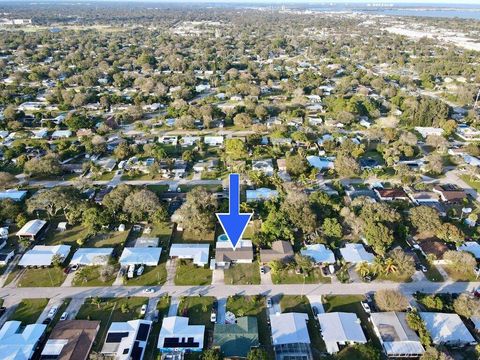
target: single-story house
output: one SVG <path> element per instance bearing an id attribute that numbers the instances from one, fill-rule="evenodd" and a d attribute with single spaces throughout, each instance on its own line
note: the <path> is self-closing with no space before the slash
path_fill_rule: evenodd
<path id="1" fill-rule="evenodd" d="M 135 359 L 142 360 L 150 333 L 152 322 L 148 320 L 139 319 L 123 322 L 112 322 L 108 330 L 101 353 L 113 357 L 117 360 L 126 360 Z"/>
<path id="2" fill-rule="evenodd" d="M 252 263 L 254 258 L 252 241 L 240 239 L 237 244 L 235 250 L 232 247 L 230 241 L 219 241 L 216 243 L 215 258 L 216 266 L 218 267 L 229 268 L 231 264 L 240 263 Z"/>
<path id="3" fill-rule="evenodd" d="M 137 248 L 154 248 L 158 247 L 159 242 L 159 238 L 157 237 L 143 237 L 143 236 L 136 239 L 134 247 Z"/>
<path id="4" fill-rule="evenodd" d="M 397 188 L 385 189 L 375 188 L 374 190 L 380 200 L 385 201 L 394 201 L 399 200 L 408 201 L 409 199 L 408 195 L 406 193 L 403 189 L 404 188 Z"/>
<path id="5" fill-rule="evenodd" d="M 3 266 L 7 265 L 14 255 L 14 250 L 12 249 L 4 249 L 0 250 L 0 265 Z"/>
<path id="6" fill-rule="evenodd" d="M 28 238 L 33 241 L 37 239 L 43 234 L 47 227 L 47 222 L 43 220 L 37 219 L 33 220 L 31 220 L 26 223 L 16 234 L 19 238 Z"/>
<path id="7" fill-rule="evenodd" d="M 171 316 L 163 318 L 162 327 L 159 334 L 157 346 L 161 353 L 183 352 L 187 351 L 192 352 L 199 352 L 203 350 L 204 343 L 205 325 L 190 325 L 188 317 Z"/>
<path id="8" fill-rule="evenodd" d="M 210 171 L 215 168 L 218 164 L 218 161 L 216 160 L 209 160 L 207 161 L 200 161 L 193 165 L 193 170 L 198 173 L 205 171 Z"/>
<path id="9" fill-rule="evenodd" d="M 344 248 L 341 248 L 340 251 L 342 256 L 347 263 L 356 264 L 362 262 L 372 263 L 376 257 L 372 253 L 367 252 L 363 244 L 358 243 L 352 244 L 354 243 L 347 243 Z"/>
<path id="10" fill-rule="evenodd" d="M 57 130 L 53 132 L 51 136 L 52 139 L 67 138 L 71 137 L 73 135 L 72 131 L 68 130 Z"/>
<path id="11" fill-rule="evenodd" d="M 219 347 L 223 356 L 227 358 L 236 357 L 246 358 L 250 350 L 259 346 L 259 340 L 257 318 L 252 316 L 242 317 L 236 319 L 236 323 L 230 324 L 215 324 L 213 336 L 213 347 Z"/>
<path id="12" fill-rule="evenodd" d="M 270 199 L 275 198 L 278 196 L 278 192 L 279 191 L 266 188 L 258 188 L 260 189 L 252 190 L 246 190 L 246 200 L 247 202 L 251 202 L 262 201 Z"/>
<path id="13" fill-rule="evenodd" d="M 23 267 L 34 266 L 51 266 L 54 256 L 59 256 L 63 260 L 67 257 L 70 252 L 71 246 L 67 245 L 58 245 L 52 246 L 36 245 L 30 250 L 25 253 L 20 260 L 18 265 Z"/>
<path id="14" fill-rule="evenodd" d="M 272 261 L 277 260 L 282 261 L 294 257 L 294 252 L 291 243 L 287 241 L 278 240 L 273 242 L 270 249 L 260 249 L 260 259 L 262 263 L 268 263 Z"/>
<path id="15" fill-rule="evenodd" d="M 169 145 L 176 146 L 178 143 L 178 136 L 168 136 L 167 135 L 160 137 L 157 141 L 163 144 L 167 144 Z"/>
<path id="16" fill-rule="evenodd" d="M 47 325 L 41 324 L 30 324 L 23 327 L 21 321 L 7 321 L 0 330 L 0 352 L 2 359 L 23 359 L 28 360 L 32 358 L 38 345 L 46 330 Z"/>
<path id="17" fill-rule="evenodd" d="M 204 143 L 210 146 L 219 146 L 223 145 L 224 140 L 223 136 L 205 136 L 204 139 Z"/>
<path id="18" fill-rule="evenodd" d="M 313 167 L 320 170 L 331 169 L 335 168 L 334 167 L 334 159 L 329 157 L 329 158 L 311 155 L 306 158 L 309 164 Z"/>
<path id="19" fill-rule="evenodd" d="M 201 140 L 201 137 L 199 136 L 185 136 L 180 139 L 180 143 L 182 147 L 186 147 L 195 145 L 197 142 Z"/>
<path id="20" fill-rule="evenodd" d="M 262 160 L 256 160 L 252 161 L 252 170 L 257 171 L 259 171 L 269 176 L 272 176 L 274 172 L 273 162 L 272 159 L 264 159 Z"/>
<path id="21" fill-rule="evenodd" d="M 331 354 L 336 353 L 340 350 L 339 346 L 359 343 L 364 345 L 367 341 L 360 324 L 360 321 L 355 313 L 335 312 L 330 313 L 320 313 L 317 317 L 320 325 L 322 337 L 326 345 L 327 352 Z"/>
<path id="22" fill-rule="evenodd" d="M 18 202 L 22 201 L 26 198 L 27 194 L 27 190 L 17 190 L 12 189 L 4 191 L 0 191 L 0 200 L 7 199 L 14 200 L 12 201 Z"/>
<path id="23" fill-rule="evenodd" d="M 277 359 L 282 359 L 287 354 L 293 358 L 308 360 L 313 360 L 312 350 L 310 346 L 311 342 L 307 326 L 308 315 L 304 313 L 278 313 L 270 316 L 272 339 L 272 343 Z"/>
<path id="24" fill-rule="evenodd" d="M 408 325 L 406 321 L 406 313 L 400 312 L 380 312 L 378 313 L 372 313 L 370 316 L 373 327 L 376 334 L 380 341 L 386 355 L 393 358 L 419 358 L 425 351 L 418 336 Z"/>
<path id="25" fill-rule="evenodd" d="M 447 345 L 456 346 L 473 345 L 478 344 L 458 314 L 450 313 L 420 312 L 420 316 L 424 322 L 426 328 L 430 335 L 433 344 L 438 345 Z"/>
<path id="26" fill-rule="evenodd" d="M 160 260 L 162 249 L 161 247 L 157 247 L 153 248 L 149 247 L 127 247 L 124 248 L 119 260 L 120 266 L 139 265 L 141 264 L 147 266 L 157 266 Z"/>
<path id="27" fill-rule="evenodd" d="M 458 136 L 465 141 L 480 141 L 480 130 L 478 130 L 465 124 L 461 124 L 457 127 L 456 131 L 456 135 Z"/>
<path id="28" fill-rule="evenodd" d="M 310 245 L 305 245 L 307 246 L 299 251 L 304 256 L 309 257 L 313 259 L 315 263 L 320 264 L 318 263 L 327 264 L 332 264 L 336 261 L 334 253 L 323 244 L 314 244 Z"/>
<path id="29" fill-rule="evenodd" d="M 457 186 L 453 184 L 442 184 L 434 186 L 432 191 L 440 195 L 440 197 L 443 202 L 454 203 L 458 203 L 462 201 L 468 196 L 465 191 Z"/>
<path id="30" fill-rule="evenodd" d="M 420 237 L 415 235 L 414 240 L 417 240 L 421 252 L 426 256 L 433 256 L 433 264 L 444 264 L 443 256 L 449 249 L 445 242 L 435 236 L 428 236 L 427 235 Z"/>
<path id="31" fill-rule="evenodd" d="M 108 264 L 109 259 L 113 252 L 114 248 L 79 248 L 75 253 L 69 265 L 84 265 L 91 266 L 100 265 L 104 265 Z"/>
<path id="32" fill-rule="evenodd" d="M 170 252 L 169 254 L 170 258 L 188 259 L 192 259 L 194 264 L 202 267 L 208 264 L 209 258 L 209 254 L 210 244 L 172 244 L 170 248 Z"/>
<path id="33" fill-rule="evenodd" d="M 415 205 L 423 205 L 435 203 L 439 203 L 439 195 L 436 193 L 432 191 L 414 191 L 416 192 L 409 193 L 409 196 L 412 201 Z"/>
<path id="34" fill-rule="evenodd" d="M 414 129 L 425 139 L 428 137 L 433 135 L 438 136 L 442 136 L 444 132 L 445 131 L 441 128 L 431 127 L 415 127 Z"/>
<path id="35" fill-rule="evenodd" d="M 457 248 L 458 251 L 465 251 L 471 253 L 476 259 L 480 259 L 480 244 L 474 241 L 467 241 Z"/>
<path id="36" fill-rule="evenodd" d="M 59 321 L 53 329 L 41 353 L 41 359 L 76 360 L 87 360 L 96 336 L 100 327 L 100 321 L 78 320 L 66 320 L 64 321 Z"/>

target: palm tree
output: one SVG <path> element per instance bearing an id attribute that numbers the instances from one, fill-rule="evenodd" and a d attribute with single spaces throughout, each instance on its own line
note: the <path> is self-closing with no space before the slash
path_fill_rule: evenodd
<path id="1" fill-rule="evenodd" d="M 374 262 L 370 268 L 372 272 L 376 275 L 382 274 L 384 271 L 384 265 L 381 259 L 377 257 Z"/>
<path id="2" fill-rule="evenodd" d="M 398 268 L 395 262 L 392 258 L 387 258 L 384 262 L 384 269 L 385 273 L 389 274 L 390 273 L 396 273 L 398 270 Z"/>
<path id="3" fill-rule="evenodd" d="M 359 263 L 358 262 L 355 268 L 358 274 L 359 273 L 362 278 L 364 278 L 369 275 L 371 271 L 370 266 L 367 262 L 363 261 Z"/>
<path id="4" fill-rule="evenodd" d="M 92 298 L 91 299 L 91 303 L 92 305 L 96 305 L 99 310 L 101 304 L 102 303 L 100 298 L 98 297 L 94 297 Z"/>

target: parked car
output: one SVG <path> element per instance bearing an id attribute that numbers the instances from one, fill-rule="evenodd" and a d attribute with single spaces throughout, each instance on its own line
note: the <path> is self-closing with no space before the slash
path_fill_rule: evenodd
<path id="1" fill-rule="evenodd" d="M 420 266 L 420 270 L 425 273 L 426 272 L 428 271 L 427 267 L 422 264 Z"/>
<path id="2" fill-rule="evenodd" d="M 365 311 L 367 313 L 371 313 L 371 309 L 369 304 L 365 301 L 363 301 L 362 300 L 361 305 Z"/>
<path id="3" fill-rule="evenodd" d="M 272 302 L 271 298 L 267 298 L 266 304 L 267 302 L 267 308 L 271 308 L 272 306 Z"/>
<path id="4" fill-rule="evenodd" d="M 147 310 L 147 305 L 145 304 L 143 304 L 141 308 L 140 313 L 141 315 L 145 315 Z"/>
<path id="5" fill-rule="evenodd" d="M 314 317 L 317 317 L 319 313 L 318 308 L 314 306 L 313 305 L 312 309 Z"/>
<path id="6" fill-rule="evenodd" d="M 58 310 L 58 307 L 57 306 L 53 306 L 48 313 L 47 317 L 49 318 L 53 318 L 56 314 Z"/>
<path id="7" fill-rule="evenodd" d="M 49 323 L 53 320 L 50 318 L 46 318 L 42 323 L 42 324 L 46 325 L 51 324 Z"/>
<path id="8" fill-rule="evenodd" d="M 146 293 L 154 293 L 155 291 L 155 289 L 153 288 L 146 288 L 148 289 L 144 289 L 143 292 Z"/>
<path id="9" fill-rule="evenodd" d="M 65 267 L 64 272 L 66 274 L 68 274 L 70 271 L 70 266 L 66 266 L 68 267 Z"/>
<path id="10" fill-rule="evenodd" d="M 70 271 L 74 272 L 74 271 L 78 270 L 79 266 L 78 264 L 75 264 L 70 267 Z"/>
<path id="11" fill-rule="evenodd" d="M 260 272 L 261 274 L 265 274 L 265 267 L 263 266 L 260 267 Z"/>
<path id="12" fill-rule="evenodd" d="M 216 323 L 217 316 L 216 312 L 212 312 L 210 317 L 210 321 L 213 323 Z"/>
<path id="13" fill-rule="evenodd" d="M 68 312 L 63 312 L 59 320 L 62 321 L 67 320 L 68 318 Z"/>
<path id="14" fill-rule="evenodd" d="M 137 276 L 141 276 L 143 274 L 144 270 L 144 266 L 142 265 L 137 269 L 136 274 Z"/>
<path id="15" fill-rule="evenodd" d="M 6 307 L 2 306 L 1 308 L 0 306 L 0 316 L 2 316 L 6 311 Z"/>

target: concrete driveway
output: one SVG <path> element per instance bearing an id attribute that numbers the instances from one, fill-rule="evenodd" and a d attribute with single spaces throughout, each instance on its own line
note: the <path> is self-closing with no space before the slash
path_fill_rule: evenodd
<path id="1" fill-rule="evenodd" d="M 223 297 L 218 299 L 217 316 L 217 320 L 216 322 L 220 324 L 225 324 L 226 316 L 226 312 L 227 298 Z"/>
<path id="2" fill-rule="evenodd" d="M 57 314 L 60 309 L 61 305 L 63 304 L 63 300 L 59 299 L 50 299 L 50 300 L 47 305 L 42 312 L 37 320 L 37 323 L 40 324 L 46 319 L 50 310 L 55 306 L 58 308 L 57 312 Z"/>
<path id="3" fill-rule="evenodd" d="M 264 274 L 260 273 L 261 284 L 264 285 L 271 285 L 273 284 L 271 276 L 271 269 L 267 266 L 263 266 L 263 267 L 265 270 Z"/>

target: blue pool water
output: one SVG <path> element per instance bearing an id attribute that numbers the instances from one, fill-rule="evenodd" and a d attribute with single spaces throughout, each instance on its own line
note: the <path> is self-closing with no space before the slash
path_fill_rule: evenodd
<path id="1" fill-rule="evenodd" d="M 226 234 L 221 234 L 223 235 L 219 235 L 217 239 L 217 241 L 228 241 L 228 238 Z"/>

